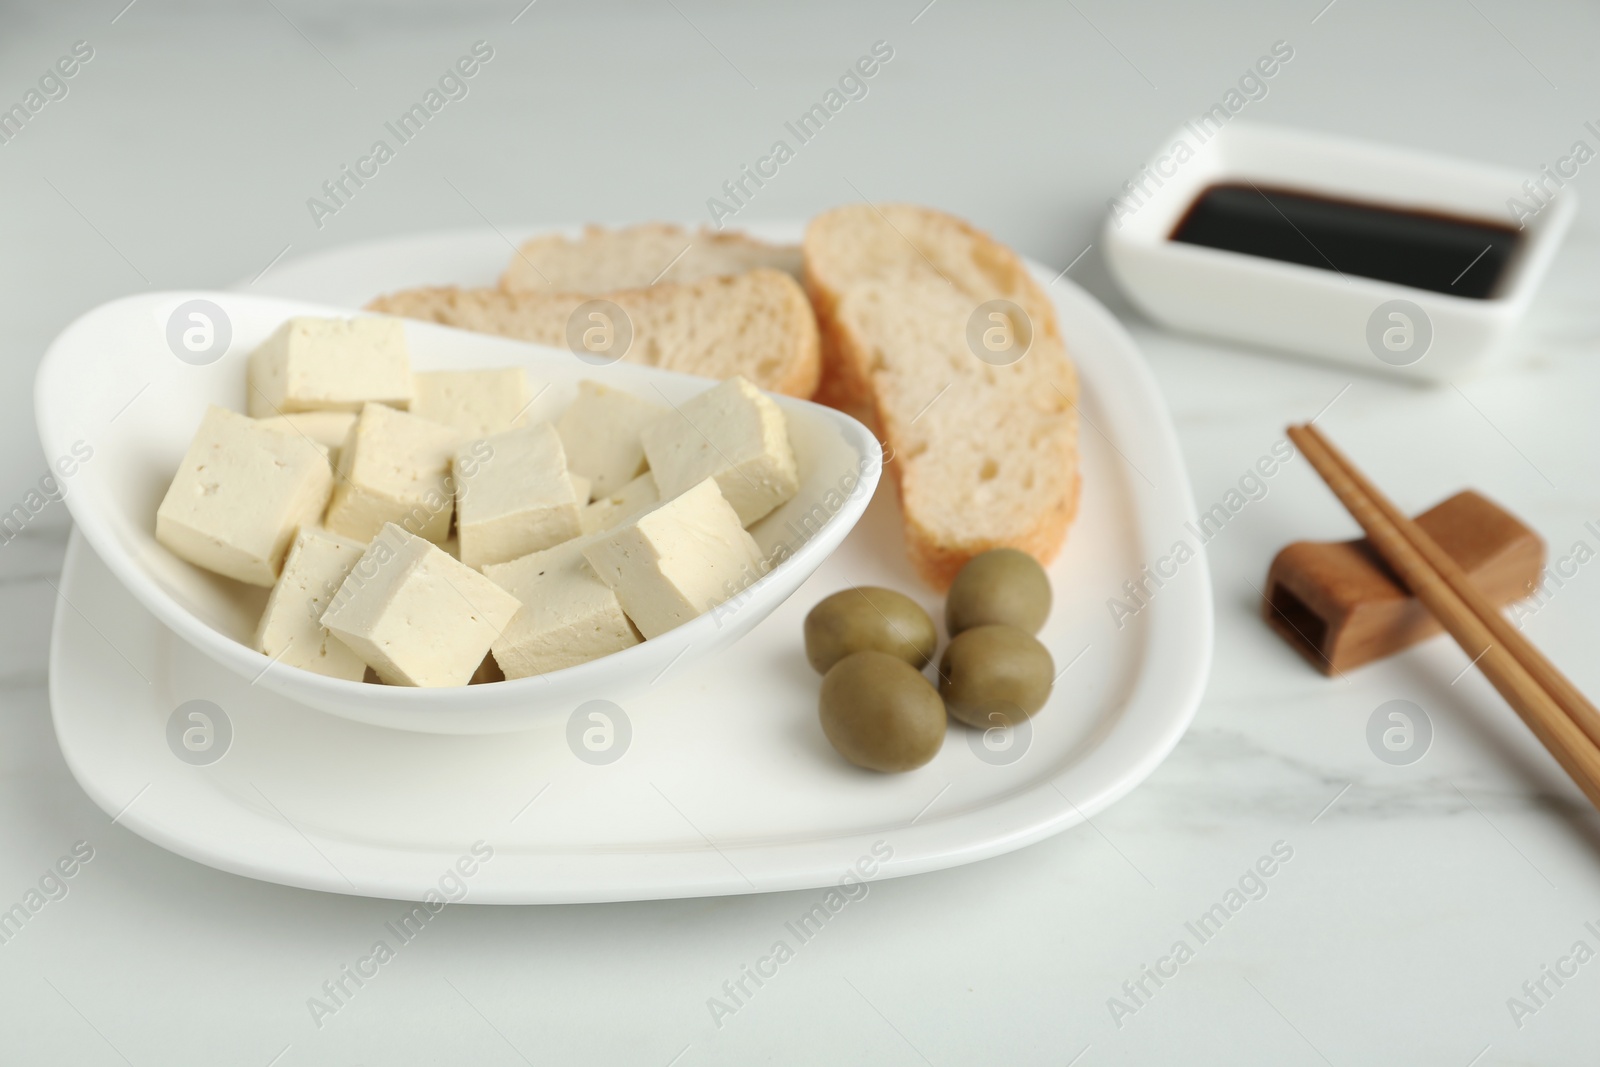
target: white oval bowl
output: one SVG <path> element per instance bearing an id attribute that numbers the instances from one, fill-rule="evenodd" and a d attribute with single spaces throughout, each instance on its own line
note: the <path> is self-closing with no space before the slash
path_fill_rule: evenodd
<path id="1" fill-rule="evenodd" d="M 355 721 L 410 731 L 447 734 L 502 733 L 534 727 L 552 709 L 564 714 L 586 699 L 612 699 L 643 689 L 668 672 L 733 643 L 774 610 L 838 547 L 870 502 L 881 472 L 882 449 L 867 427 L 838 411 L 789 397 L 774 396 L 787 418 L 802 482 L 797 496 L 750 528 L 765 558 L 783 557 L 768 573 L 726 604 L 657 638 L 592 662 L 533 678 L 474 686 L 428 689 L 377 685 L 332 678 L 272 661 L 248 645 L 269 591 L 211 574 L 176 557 L 154 539 L 155 513 L 208 403 L 244 411 L 246 357 L 283 320 L 293 315 L 351 316 L 351 310 L 229 292 L 166 292 L 125 298 L 97 307 L 74 322 L 53 342 L 37 374 L 35 400 L 41 442 L 52 468 L 64 456 L 74 473 L 59 478 L 71 516 L 111 572 L 173 633 L 238 675 L 305 705 Z M 419 371 L 523 365 L 540 393 L 529 412 L 531 420 L 554 418 L 572 401 L 578 381 L 589 378 L 652 401 L 677 404 L 716 384 L 706 379 L 623 363 L 593 366 L 564 351 L 406 320 L 412 363 Z M 181 303 L 206 299 L 223 308 L 232 328 L 232 343 L 220 359 L 202 367 L 181 361 L 167 345 L 167 321 Z"/>

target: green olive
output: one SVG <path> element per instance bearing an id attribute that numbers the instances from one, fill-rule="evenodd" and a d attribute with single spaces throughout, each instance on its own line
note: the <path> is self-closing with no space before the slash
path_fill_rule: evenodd
<path id="1" fill-rule="evenodd" d="M 854 587 L 834 594 L 819 602 L 805 618 L 804 635 L 807 658 L 816 671 L 825 674 L 839 661 L 855 652 L 873 650 L 889 654 L 920 670 L 932 660 L 937 646 L 937 635 L 933 620 L 922 607 L 905 595 L 891 590 L 873 587 Z"/>
<path id="2" fill-rule="evenodd" d="M 947 726 L 944 705 L 935 689 L 918 670 L 896 656 L 867 649 L 844 657 L 824 675 L 818 710 L 824 732 L 833 747 L 850 762 L 868 769 L 889 773 L 911 770 L 928 763 L 941 750 Z"/>
<path id="3" fill-rule="evenodd" d="M 974 627 L 995 624 L 1009 625 L 1036 635 L 1049 615 L 1052 599 L 1050 582 L 1042 566 L 1030 554 L 1011 548 L 998 548 L 975 556 L 964 565 L 953 582 L 946 601 L 946 622 L 949 633 L 954 636 Z"/>
<path id="4" fill-rule="evenodd" d="M 1013 626 L 984 625 L 963 631 L 949 643 L 941 660 L 939 690 L 952 716 L 969 725 L 986 728 L 998 725 L 1014 725 L 1038 711 L 1048 698 L 1054 679 L 1053 661 L 1047 649 L 1031 635 Z"/>

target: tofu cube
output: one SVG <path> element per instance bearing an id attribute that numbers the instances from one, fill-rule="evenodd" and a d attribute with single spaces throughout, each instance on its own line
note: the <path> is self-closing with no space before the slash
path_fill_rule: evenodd
<path id="1" fill-rule="evenodd" d="M 476 568 L 512 560 L 577 537 L 581 533 L 579 487 L 570 479 L 560 438 L 551 423 L 543 422 L 472 442 L 457 454 L 454 472 L 459 513 L 458 530 L 461 562 Z"/>
<path id="2" fill-rule="evenodd" d="M 245 416 L 214 405 L 208 409 L 156 514 L 156 539 L 180 557 L 196 565 L 249 584 L 271 587 L 275 582 L 295 532 L 302 524 L 316 524 L 329 497 L 333 476 L 324 449 L 309 440 L 264 427 Z"/>
<path id="3" fill-rule="evenodd" d="M 468 439 L 487 437 L 522 425 L 534 396 L 525 372 L 520 366 L 477 370 L 417 372 L 413 374 L 414 395 L 409 409 L 412 413 L 458 430 Z"/>
<path id="4" fill-rule="evenodd" d="M 490 647 L 520 611 L 520 601 L 494 583 L 453 558 L 431 542 L 412 535 L 392 523 L 385 525 L 342 583 L 320 621 L 334 636 L 352 649 L 386 684 L 425 687 L 466 685 L 478 669 Z"/>
<path id="5" fill-rule="evenodd" d="M 364 407 L 341 451 L 335 486 L 325 522 L 329 530 L 363 541 L 371 541 L 386 523 L 395 523 L 430 541 L 440 543 L 448 537 L 455 500 L 449 470 L 461 437 L 456 430 L 381 404 L 369 404 Z"/>
<path id="6" fill-rule="evenodd" d="M 359 411 L 367 401 L 405 408 L 412 398 L 412 379 L 403 324 L 397 319 L 371 317 L 347 320 L 300 317 L 288 319 L 248 357 L 248 387 L 247 410 L 251 416 L 262 417 L 317 410 Z"/>
<path id="7" fill-rule="evenodd" d="M 588 535 L 610 529 L 658 503 L 660 499 L 653 476 L 648 471 L 609 495 L 601 496 L 585 507 L 579 517 L 583 535 Z"/>
<path id="8" fill-rule="evenodd" d="M 508 679 L 528 677 L 574 666 L 638 644 L 641 640 L 624 613 L 615 593 L 597 577 L 582 553 L 583 539 L 575 539 L 549 549 L 485 568 L 483 574 L 516 597 L 524 608 L 491 647 L 492 655 Z"/>
<path id="9" fill-rule="evenodd" d="M 327 448 L 330 464 L 337 467 L 339 450 L 357 419 L 356 413 L 339 411 L 309 411 L 261 418 L 257 420 L 261 426 L 306 438 Z"/>
<path id="10" fill-rule="evenodd" d="M 287 556 L 281 574 L 269 598 L 256 634 L 255 648 L 280 663 L 347 680 L 362 681 L 367 664 L 322 625 L 320 619 L 339 587 L 366 549 L 366 544 L 309 526 L 300 529 Z"/>
<path id="11" fill-rule="evenodd" d="M 593 492 L 598 496 L 616 491 L 643 471 L 645 459 L 640 433 L 644 426 L 662 417 L 668 409 L 585 379 L 578 384 L 578 397 L 557 423 L 571 470 L 591 479 Z"/>
<path id="12" fill-rule="evenodd" d="M 654 638 L 694 618 L 731 597 L 763 572 L 759 549 L 713 478 L 708 478 L 673 499 L 619 527 L 586 540 L 581 551 L 599 578 L 613 589 L 625 613 L 646 638 Z"/>
<path id="13" fill-rule="evenodd" d="M 742 377 L 735 377 L 680 404 L 677 411 L 662 416 L 644 428 L 640 438 L 662 499 L 671 499 L 709 476 L 714 478 L 746 528 L 794 496 L 799 488 L 799 476 L 784 417 L 777 405 Z"/>

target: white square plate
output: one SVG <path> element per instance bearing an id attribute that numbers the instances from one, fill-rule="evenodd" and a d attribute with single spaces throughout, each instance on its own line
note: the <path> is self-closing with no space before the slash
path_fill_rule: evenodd
<path id="1" fill-rule="evenodd" d="M 51 696 L 58 738 L 70 768 L 93 800 L 134 832 L 193 860 L 252 877 L 333 892 L 422 900 L 478 841 L 494 853 L 466 882 L 465 900 L 482 903 L 584 902 L 771 891 L 836 884 L 846 878 L 910 874 L 967 863 L 1022 847 L 1090 818 L 1147 777 L 1183 735 L 1203 691 L 1212 648 L 1211 586 L 1202 549 L 1133 618 L 1114 621 L 1106 603 L 1184 534 L 1194 508 L 1174 431 L 1160 395 L 1134 345 L 1110 314 L 1065 280 L 1051 288 L 1083 385 L 1084 500 L 1067 545 L 1051 569 L 1056 607 L 1041 636 L 1062 671 L 1048 705 L 1015 735 L 990 737 L 952 722 L 941 754 L 918 771 L 888 777 L 850 767 L 831 750 L 816 720 L 819 680 L 802 655 L 801 620 L 819 598 L 853 583 L 902 589 L 941 618 L 940 597 L 922 586 L 906 562 L 893 490 L 880 488 L 861 522 L 800 589 L 734 647 L 667 670 L 640 694 L 617 702 L 612 763 L 580 758 L 582 732 L 597 725 L 580 707 L 551 709 L 529 730 L 499 736 L 432 736 L 367 726 L 299 706 L 228 670 L 159 626 L 76 536 L 65 568 L 52 643 Z M 283 296 L 356 306 L 381 290 L 412 284 L 493 282 L 509 253 L 499 234 L 485 230 L 426 235 L 345 249 L 277 268 L 257 285 Z M 182 706 L 208 700 L 226 716 L 229 738 L 220 760 L 184 748 Z M 758 229 L 758 237 L 796 241 L 799 226 Z M 1034 268 L 1043 285 L 1056 273 Z"/>

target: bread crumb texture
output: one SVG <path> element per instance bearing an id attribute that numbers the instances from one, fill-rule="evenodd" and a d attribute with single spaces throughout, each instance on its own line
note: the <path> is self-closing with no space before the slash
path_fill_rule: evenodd
<path id="1" fill-rule="evenodd" d="M 817 399 L 857 414 L 874 426 L 893 454 L 890 466 L 902 498 L 908 554 L 925 581 L 945 589 L 968 558 L 994 547 L 1014 546 L 1047 563 L 1057 555 L 1076 510 L 1081 484 L 1077 447 L 1077 377 L 1061 338 L 1053 304 L 1012 251 L 957 218 L 916 206 L 859 204 L 828 211 L 810 223 L 803 248 L 805 279 L 821 329 L 823 375 Z M 1018 306 L 1031 327 L 1032 343 L 1021 360 L 1002 366 L 977 358 L 968 342 L 969 323 L 980 306 L 997 298 Z"/>
<path id="2" fill-rule="evenodd" d="M 634 336 L 623 360 L 722 380 L 742 375 L 762 389 L 807 398 L 815 391 L 820 373 L 818 326 L 804 291 L 789 273 L 759 267 L 742 274 L 705 277 L 689 282 L 663 282 L 647 287 L 615 290 L 600 294 L 511 292 L 498 288 L 419 288 L 378 297 L 367 306 L 369 310 L 567 349 L 568 320 L 580 305 L 595 298 L 611 301 L 626 313 Z"/>

